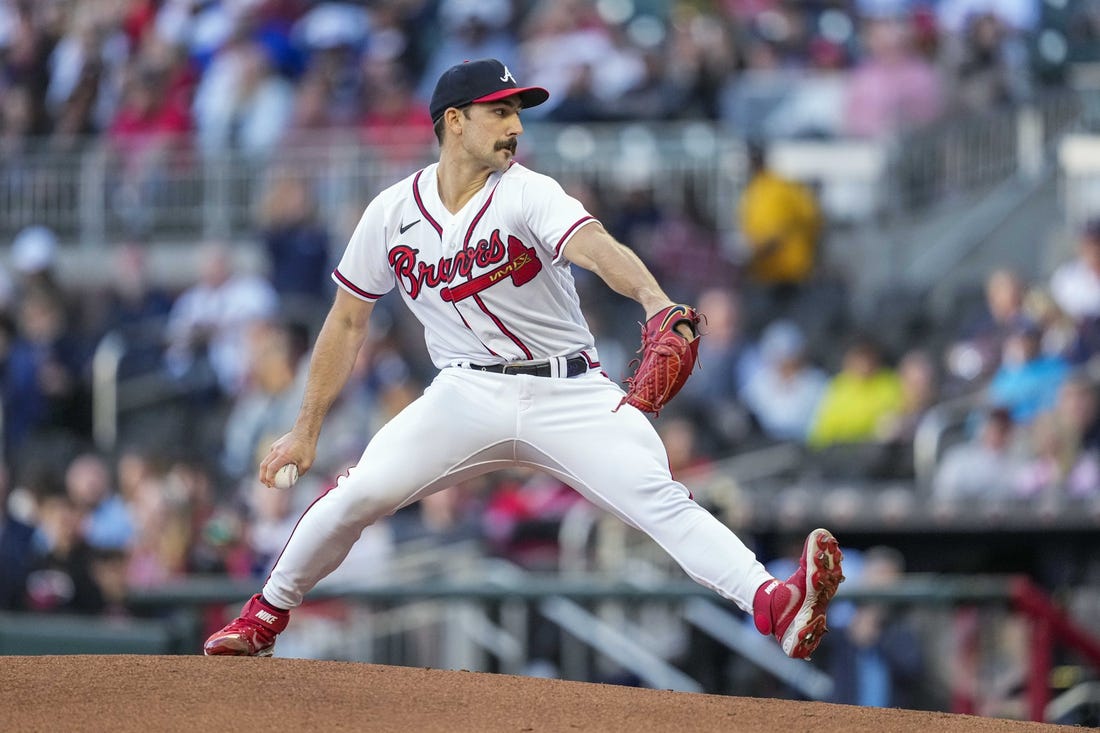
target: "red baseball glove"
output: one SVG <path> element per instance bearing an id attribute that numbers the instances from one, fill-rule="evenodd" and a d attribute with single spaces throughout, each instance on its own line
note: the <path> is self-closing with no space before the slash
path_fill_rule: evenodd
<path id="1" fill-rule="evenodd" d="M 683 386 L 693 370 L 697 359 L 699 341 L 698 326 L 701 317 L 692 307 L 677 303 L 661 310 L 642 325 L 641 359 L 635 361 L 638 365 L 632 377 L 626 378 L 627 392 L 618 407 L 625 403 L 655 415 Z M 693 334 L 691 339 L 686 338 L 675 329 L 681 323 L 687 323 Z"/>

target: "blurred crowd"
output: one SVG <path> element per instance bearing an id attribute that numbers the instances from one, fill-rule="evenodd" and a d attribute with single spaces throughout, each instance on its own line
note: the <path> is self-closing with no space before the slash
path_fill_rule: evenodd
<path id="1" fill-rule="evenodd" d="M 5 528 L 0 537 L 6 584 L 0 606 L 96 611 L 131 588 L 154 586 L 195 572 L 264 576 L 303 509 L 354 462 L 376 429 L 415 398 L 432 377 L 418 327 L 393 295 L 380 300 L 370 339 L 324 427 L 316 465 L 291 492 L 266 491 L 255 479 L 256 465 L 272 441 L 292 426 L 300 403 L 312 340 L 335 287 L 328 278 L 335 247 L 324 225 L 308 215 L 289 224 L 270 213 L 262 206 L 256 226 L 271 265 L 256 271 L 240 265 L 225 242 L 207 242 L 194 249 L 196 281 L 171 291 L 149 278 L 143 243 L 123 242 L 110 253 L 117 277 L 101 288 L 80 289 L 58 283 L 56 239 L 44 226 L 27 227 L 15 238 L 2 313 L 3 480 Z M 1076 252 L 1043 281 L 1029 282 L 1008 269 L 994 270 L 968 306 L 963 298 L 948 321 L 887 341 L 879 336 L 895 330 L 883 312 L 862 324 L 843 308 L 848 294 L 815 267 L 819 221 L 813 201 L 781 208 L 806 227 L 772 223 L 752 211 L 778 196 L 806 197 L 796 183 L 767 181 L 762 192 L 751 179 L 737 207 L 749 254 L 691 282 L 645 243 L 677 241 L 657 234 L 672 226 L 660 207 L 606 210 L 598 199 L 589 204 L 613 232 L 634 242 L 676 299 L 694 301 L 707 318 L 700 350 L 701 367 L 657 422 L 674 473 L 700 479 L 725 457 L 776 444 L 796 445 L 805 451 L 804 473 L 822 479 L 914 481 L 913 440 L 924 416 L 947 399 L 967 398 L 970 414 L 940 462 L 930 490 L 946 509 L 1007 501 L 1047 507 L 1100 499 L 1100 394 L 1095 369 L 1100 353 L 1100 223 L 1080 231 Z M 359 564 L 369 578 L 383 578 L 387 548 L 413 538 L 476 539 L 491 550 L 536 567 L 553 565 L 557 525 L 579 498 L 557 480 L 516 471 L 444 492 L 389 519 L 377 532 L 377 561 Z M 590 274 L 578 270 L 578 282 L 607 375 L 622 381 L 638 339 L 634 304 L 611 294 Z M 120 422 L 109 446 L 93 428 L 93 356 L 114 338 L 122 345 L 117 366 Z M 271 194 L 291 213 L 311 211 L 307 186 L 289 179 Z M 63 593 L 42 579 L 71 578 Z"/>
<path id="2" fill-rule="evenodd" d="M 734 0 L 655 2 L 647 0 L 395 0 L 391 2 L 300 0 L 3 0 L 0 5 L 0 146 L 9 157 L 44 138 L 49 149 L 65 151 L 103 137 L 138 168 L 164 155 L 165 140 L 190 131 L 205 155 L 229 149 L 264 157 L 287 141 L 334 128 L 356 128 L 365 142 L 429 142 L 432 129 L 424 107 L 439 72 L 456 62 L 490 56 L 503 60 L 520 80 L 552 89 L 551 100 L 526 116 L 562 122 L 690 118 L 720 120 L 748 136 L 883 136 L 928 123 L 956 110 L 986 110 L 1027 100 L 1046 84 L 1061 83 L 1068 63 L 1095 58 L 1100 50 L 1100 14 L 1094 2 L 1057 3 L 1025 0 Z"/>

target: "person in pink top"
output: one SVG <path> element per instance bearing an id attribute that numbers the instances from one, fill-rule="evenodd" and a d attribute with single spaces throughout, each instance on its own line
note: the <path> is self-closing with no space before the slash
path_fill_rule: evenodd
<path id="1" fill-rule="evenodd" d="M 844 130 L 848 135 L 864 138 L 882 138 L 935 121 L 942 113 L 944 106 L 944 93 L 941 81 L 934 67 L 915 50 L 910 31 L 901 18 L 875 18 L 867 21 L 863 33 L 866 55 L 851 75 L 845 101 Z"/>

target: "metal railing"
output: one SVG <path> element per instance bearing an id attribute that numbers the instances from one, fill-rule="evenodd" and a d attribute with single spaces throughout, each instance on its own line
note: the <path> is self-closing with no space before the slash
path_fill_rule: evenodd
<path id="1" fill-rule="evenodd" d="M 355 130 L 328 131 L 309 140 L 285 143 L 267 159 L 228 150 L 215 155 L 202 154 L 191 137 L 163 138 L 152 151 L 112 147 L 102 138 L 88 139 L 65 154 L 50 149 L 48 142 L 29 140 L 24 150 L 0 161 L 0 236 L 9 236 L 30 223 L 54 228 L 64 241 L 95 247 L 142 231 L 163 239 L 238 238 L 253 235 L 256 209 L 273 178 L 287 171 L 314 184 L 325 221 L 345 221 L 349 208 L 358 212 L 372 195 L 435 158 L 435 145 L 394 145 L 376 148 L 363 143 Z M 909 215 L 961 190 L 977 189 L 1040 165 L 1046 146 L 1073 126 L 1081 106 L 1072 91 L 1046 94 L 1014 114 L 994 113 L 951 119 L 894 141 L 866 142 L 847 140 L 773 143 L 781 170 L 816 185 L 836 219 L 870 220 Z M 721 233 L 732 227 L 733 203 L 746 175 L 743 140 L 714 123 L 700 122 L 564 125 L 531 122 L 520 147 L 520 159 L 567 184 L 585 184 L 613 197 L 638 186 L 654 187 L 664 205 L 685 206 Z M 831 193 L 848 191 L 834 204 Z"/>
<path id="2" fill-rule="evenodd" d="M 687 581 L 672 581 L 646 588 L 608 578 L 564 579 L 511 571 L 504 573 L 485 572 L 475 581 L 450 580 L 394 584 L 355 589 L 319 588 L 310 596 L 317 598 L 341 597 L 350 602 L 407 609 L 409 604 L 431 600 L 447 608 L 438 617 L 452 620 L 451 632 L 482 637 L 480 648 L 504 650 L 504 656 L 515 656 L 523 646 L 515 641 L 524 629 L 505 634 L 483 614 L 478 624 L 461 621 L 469 615 L 456 609 L 484 609 L 502 602 L 537 608 L 540 615 L 637 675 L 649 685 L 674 689 L 697 689 L 697 682 L 657 657 L 635 638 L 605 624 L 582 604 L 616 605 L 621 611 L 653 603 L 668 603 L 681 608 L 681 617 L 751 659 L 756 652 L 751 646 L 768 641 L 757 635 L 728 631 L 736 622 L 703 598 L 712 599 L 714 593 Z M 913 575 L 889 587 L 841 586 L 837 599 L 855 603 L 881 603 L 893 606 L 964 610 L 979 607 L 1012 609 L 1027 618 L 1030 628 L 1027 698 L 1029 718 L 1037 721 L 1059 710 L 1059 705 L 1048 707 L 1052 700 L 1050 681 L 1054 646 L 1061 643 L 1100 670 L 1100 642 L 1057 607 L 1042 591 L 1025 578 L 997 576 L 954 577 Z M 214 603 L 235 604 L 248 595 L 252 589 L 230 580 L 199 579 L 131 594 L 129 606 L 143 610 L 197 608 Z M 789 659 L 764 668 L 811 699 L 826 699 L 831 690 L 831 680 L 807 665 Z M 953 700 L 958 712 L 973 712 L 972 690 Z M 387 661 L 402 664 L 423 664 L 423 659 Z M 768 656 L 783 655 L 768 642 Z M 500 644 L 501 638 L 514 641 Z"/>

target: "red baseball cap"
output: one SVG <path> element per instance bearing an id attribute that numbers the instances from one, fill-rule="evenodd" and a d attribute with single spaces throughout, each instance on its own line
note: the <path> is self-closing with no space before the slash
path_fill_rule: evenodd
<path id="1" fill-rule="evenodd" d="M 440 76 L 430 102 L 430 112 L 433 122 L 438 121 L 449 107 L 459 108 L 474 103 L 491 102 L 517 95 L 523 108 L 530 108 L 541 104 L 549 98 L 549 91 L 540 87 L 519 87 L 509 68 L 497 59 L 481 59 L 462 63 L 451 67 Z"/>

